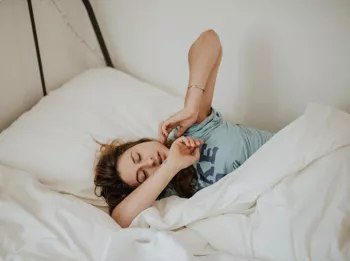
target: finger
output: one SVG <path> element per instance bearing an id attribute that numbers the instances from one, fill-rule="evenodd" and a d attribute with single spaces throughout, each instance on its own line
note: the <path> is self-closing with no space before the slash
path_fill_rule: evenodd
<path id="1" fill-rule="evenodd" d="M 165 123 L 167 124 L 163 125 L 163 133 L 165 136 L 169 136 L 172 131 L 173 131 L 176 126 L 177 125 L 174 125 L 170 123 Z"/>
<path id="2" fill-rule="evenodd" d="M 167 136 L 168 134 L 167 130 L 168 128 L 168 123 L 163 123 L 161 129 L 162 132 L 164 136 Z"/>
<path id="3" fill-rule="evenodd" d="M 200 157 L 200 153 L 199 148 L 196 148 L 193 153 L 193 156 L 197 161 Z"/>
<path id="4" fill-rule="evenodd" d="M 161 143 L 164 144 L 167 142 L 167 137 L 166 136 L 162 134 L 161 139 Z"/>
<path id="5" fill-rule="evenodd" d="M 186 126 L 181 126 L 177 132 L 176 131 L 175 137 L 177 138 L 182 136 L 183 135 L 187 128 Z"/>
<path id="6" fill-rule="evenodd" d="M 182 142 L 184 144 L 188 147 L 190 147 L 190 143 L 188 139 L 188 138 L 183 136 L 183 137 L 180 138 L 180 139 Z"/>
<path id="7" fill-rule="evenodd" d="M 191 147 L 196 147 L 195 142 L 195 140 L 193 138 L 189 137 L 189 141 L 191 145 Z"/>
<path id="8" fill-rule="evenodd" d="M 186 145 L 187 147 L 191 147 L 190 139 L 187 137 L 185 137 L 186 143 Z"/>
<path id="9" fill-rule="evenodd" d="M 170 117 L 165 121 L 163 122 L 163 126 L 166 125 L 168 129 L 170 126 L 172 129 L 179 124 L 180 121 L 184 119 L 183 118 L 181 115 L 181 111 L 178 112 Z"/>
<path id="10" fill-rule="evenodd" d="M 164 143 L 162 144 L 166 143 L 167 139 L 167 135 L 166 137 L 162 132 L 163 131 L 160 131 L 159 136 L 161 143 Z"/>
<path id="11" fill-rule="evenodd" d="M 201 145 L 202 143 L 203 145 L 203 141 L 202 140 L 198 140 L 194 138 L 189 137 L 193 142 L 194 143 L 193 147 L 197 147 Z"/>
<path id="12" fill-rule="evenodd" d="M 159 138 L 162 143 L 164 142 L 164 135 L 162 131 L 162 124 L 161 122 L 158 126 L 158 132 Z"/>
<path id="13" fill-rule="evenodd" d="M 159 136 L 159 140 L 162 144 L 164 142 L 164 138 L 162 134 L 160 132 Z"/>
<path id="14" fill-rule="evenodd" d="M 200 145 L 204 144 L 204 141 L 202 140 L 197 140 L 196 138 L 196 145 L 197 143 L 199 147 Z"/>

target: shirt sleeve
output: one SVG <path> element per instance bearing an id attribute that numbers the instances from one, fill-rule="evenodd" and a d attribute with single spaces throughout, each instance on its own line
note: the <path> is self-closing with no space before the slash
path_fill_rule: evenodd
<path id="1" fill-rule="evenodd" d="M 205 120 L 198 124 L 194 124 L 189 128 L 188 128 L 184 134 L 184 136 L 189 136 L 193 138 L 205 141 L 209 139 L 213 130 L 220 126 L 223 122 L 223 119 L 220 112 L 212 108 L 210 114 Z"/>

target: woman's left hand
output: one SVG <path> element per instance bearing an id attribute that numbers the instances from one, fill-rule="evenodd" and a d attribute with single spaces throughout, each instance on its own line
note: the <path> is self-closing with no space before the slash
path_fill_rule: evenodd
<path id="1" fill-rule="evenodd" d="M 163 144 L 167 142 L 168 137 L 172 130 L 179 126 L 179 130 L 175 133 L 175 137 L 177 138 L 181 136 L 187 129 L 197 121 L 200 112 L 192 109 L 190 109 L 186 107 L 179 111 L 175 114 L 159 124 L 159 136 L 160 140 Z"/>
<path id="2" fill-rule="evenodd" d="M 172 144 L 167 157 L 168 162 L 175 168 L 173 169 L 177 169 L 177 172 L 195 163 L 200 157 L 200 153 L 199 148 L 204 142 L 201 140 L 199 140 L 189 137 L 182 136 L 174 141 Z"/>

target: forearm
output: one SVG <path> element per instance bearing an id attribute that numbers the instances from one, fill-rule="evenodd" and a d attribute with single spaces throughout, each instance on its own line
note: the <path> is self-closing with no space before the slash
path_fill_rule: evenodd
<path id="1" fill-rule="evenodd" d="M 208 79 L 213 69 L 217 63 L 221 52 L 221 44 L 219 38 L 215 32 L 210 30 L 201 34 L 191 47 L 188 55 L 190 76 L 189 74 L 189 86 L 197 85 L 204 89 L 206 88 Z M 187 89 L 185 101 L 185 107 L 191 108 L 191 109 L 199 111 L 201 108 L 201 103 L 202 99 L 205 94 L 201 89 L 191 87 Z"/>
<path id="2" fill-rule="evenodd" d="M 157 198 L 169 183 L 178 171 L 176 167 L 169 163 L 165 162 L 155 173 L 154 175 L 150 177 L 143 183 L 138 187 L 129 195 L 113 210 L 112 214 L 112 218 L 122 227 L 128 227 L 136 216 L 140 214 L 144 210 L 151 206 L 155 202 Z"/>

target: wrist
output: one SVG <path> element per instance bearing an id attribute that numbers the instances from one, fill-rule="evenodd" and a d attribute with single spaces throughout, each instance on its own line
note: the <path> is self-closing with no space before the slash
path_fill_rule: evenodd
<path id="1" fill-rule="evenodd" d="M 187 92 L 186 98 L 185 101 L 185 108 L 190 110 L 192 111 L 199 112 L 203 93 L 202 91 L 196 88 L 189 88 Z"/>
<path id="2" fill-rule="evenodd" d="M 178 162 L 175 161 L 170 159 L 167 159 L 163 164 L 163 166 L 166 170 L 167 168 L 167 173 L 169 173 L 173 175 L 174 177 L 180 170 L 181 172 L 181 168 L 178 163 Z"/>
<path id="3" fill-rule="evenodd" d="M 200 111 L 199 106 L 198 106 L 191 104 L 185 104 L 184 109 L 185 110 L 187 111 L 187 115 L 191 116 L 192 117 L 198 116 Z"/>

